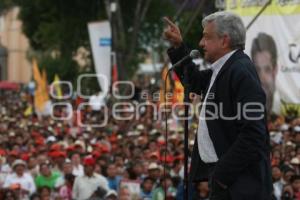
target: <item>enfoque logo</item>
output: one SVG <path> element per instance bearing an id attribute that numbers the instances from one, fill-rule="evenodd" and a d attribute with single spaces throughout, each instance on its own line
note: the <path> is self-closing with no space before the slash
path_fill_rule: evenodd
<path id="1" fill-rule="evenodd" d="M 148 101 L 141 102 L 133 101 L 131 100 L 135 93 L 135 87 L 133 82 L 129 81 L 119 81 L 113 83 L 110 98 L 112 97 L 117 101 L 108 108 L 106 104 L 101 102 L 84 102 L 78 105 L 75 111 L 71 103 L 68 99 L 73 96 L 73 87 L 71 83 L 66 81 L 59 81 L 51 84 L 50 89 L 50 94 L 53 99 L 65 100 L 66 101 L 52 103 L 52 108 L 51 117 L 55 120 L 71 120 L 76 114 L 77 124 L 82 127 L 102 127 L 106 126 L 111 118 L 118 121 L 139 120 L 147 108 L 152 110 L 153 114 L 151 120 L 156 121 L 163 120 L 166 115 L 174 119 L 179 121 L 187 119 L 189 120 L 196 118 L 199 120 L 215 120 L 219 119 L 226 120 L 260 120 L 264 118 L 265 107 L 262 103 L 256 102 L 236 103 L 235 114 L 230 116 L 225 114 L 225 107 L 223 103 L 215 103 L 211 102 L 201 103 L 203 102 L 195 103 L 160 103 Z M 89 99 L 93 96 L 84 95 L 81 89 L 81 83 L 84 78 L 100 78 L 100 82 L 108 85 L 108 81 L 104 75 L 85 74 L 78 77 L 77 86 L 77 90 L 76 92 L 79 97 L 85 99 Z M 101 117 L 96 120 L 82 120 L 86 119 L 85 112 L 86 108 L 91 106 L 99 106 L 102 108 L 92 112 Z M 62 96 L 64 97 L 58 97 L 55 93 L 55 87 L 67 85 L 69 93 Z M 66 115 L 58 117 L 53 114 L 57 106 L 64 107 L 68 111 Z M 125 87 L 129 88 L 126 95 L 121 95 L 118 88 Z M 186 118 L 184 115 L 184 108 L 185 104 L 189 109 L 189 114 Z M 157 100 L 159 100 L 161 94 L 158 92 L 152 95 Z M 166 94 L 167 99 L 172 98 L 173 94 L 171 92 Z M 105 97 L 107 92 L 101 93 Z M 148 97 L 144 95 L 145 99 Z"/>

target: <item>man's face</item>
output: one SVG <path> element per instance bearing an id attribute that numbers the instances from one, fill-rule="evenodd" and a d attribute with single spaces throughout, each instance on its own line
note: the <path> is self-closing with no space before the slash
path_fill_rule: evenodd
<path id="1" fill-rule="evenodd" d="M 123 164 L 124 162 L 122 157 L 118 156 L 117 158 L 116 156 L 116 161 L 115 162 L 117 166 L 123 166 Z"/>
<path id="2" fill-rule="evenodd" d="M 130 198 L 130 193 L 129 189 L 125 188 L 122 188 L 119 192 L 119 200 L 129 200 Z"/>
<path id="3" fill-rule="evenodd" d="M 72 163 L 76 165 L 80 164 L 81 160 L 80 159 L 80 155 L 78 154 L 74 154 L 72 157 Z"/>
<path id="4" fill-rule="evenodd" d="M 280 179 L 282 175 L 280 169 L 278 167 L 274 167 L 272 170 L 272 176 L 275 181 L 281 180 Z"/>
<path id="5" fill-rule="evenodd" d="M 42 165 L 41 169 L 40 170 L 42 175 L 44 176 L 48 176 L 52 173 L 51 172 L 48 166 L 46 165 Z"/>
<path id="6" fill-rule="evenodd" d="M 203 32 L 203 36 L 199 43 L 199 45 L 204 51 L 204 59 L 209 62 L 212 63 L 214 62 L 224 55 L 223 53 L 224 47 L 224 37 L 221 37 L 217 34 L 215 24 L 214 22 L 208 22 L 204 28 Z"/>
<path id="7" fill-rule="evenodd" d="M 295 175 L 295 173 L 291 171 L 289 171 L 285 173 L 284 176 L 284 180 L 287 182 L 289 182 L 291 177 L 294 175 Z"/>
<path id="8" fill-rule="evenodd" d="M 261 81 L 262 86 L 267 96 L 267 107 L 268 111 L 271 111 L 273 102 L 273 95 L 275 91 L 275 83 L 277 71 L 277 66 L 273 66 L 271 60 L 271 55 L 269 52 L 265 51 L 260 51 L 262 52 L 257 52 L 254 56 L 253 61 L 255 65 L 258 74 Z"/>
<path id="9" fill-rule="evenodd" d="M 65 163 L 63 168 L 64 174 L 71 174 L 73 170 L 73 168 L 72 163 Z"/>
<path id="10" fill-rule="evenodd" d="M 109 165 L 107 169 L 107 173 L 108 177 L 110 177 L 114 178 L 116 176 L 117 172 L 116 166 L 114 165 Z"/>
<path id="11" fill-rule="evenodd" d="M 293 186 L 294 191 L 299 192 L 300 190 L 300 180 L 299 179 L 295 180 L 292 184 L 292 188 Z"/>
<path id="12" fill-rule="evenodd" d="M 84 165 L 84 171 L 87 176 L 91 176 L 93 174 L 94 170 L 94 166 L 88 165 Z"/>
<path id="13" fill-rule="evenodd" d="M 155 179 L 161 178 L 160 177 L 160 170 L 158 169 L 150 169 L 149 172 L 149 176 Z"/>
<path id="14" fill-rule="evenodd" d="M 25 168 L 23 165 L 17 165 L 15 168 L 15 170 L 16 174 L 21 175 L 19 176 L 23 175 Z"/>
<path id="15" fill-rule="evenodd" d="M 143 185 L 144 189 L 144 191 L 149 192 L 153 189 L 153 181 L 148 179 L 148 180 L 145 181 Z"/>

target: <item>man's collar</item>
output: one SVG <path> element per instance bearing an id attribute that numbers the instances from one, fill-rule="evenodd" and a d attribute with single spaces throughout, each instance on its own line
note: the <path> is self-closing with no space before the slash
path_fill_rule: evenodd
<path id="1" fill-rule="evenodd" d="M 225 63 L 236 50 L 237 52 L 236 48 L 235 50 L 233 50 L 227 53 L 220 58 L 216 61 L 213 63 L 212 63 L 211 67 L 212 71 L 215 71 L 216 70 L 225 64 Z"/>

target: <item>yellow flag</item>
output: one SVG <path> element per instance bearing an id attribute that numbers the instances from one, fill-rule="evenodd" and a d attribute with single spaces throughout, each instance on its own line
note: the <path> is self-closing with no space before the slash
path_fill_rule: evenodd
<path id="1" fill-rule="evenodd" d="M 174 85 L 173 94 L 174 94 L 173 103 L 182 103 L 184 99 L 184 88 L 181 83 L 177 75 L 174 72 L 173 77 L 174 81 Z"/>
<path id="2" fill-rule="evenodd" d="M 32 107 L 33 106 L 29 105 L 24 112 L 24 116 L 28 116 L 32 114 L 33 110 L 32 111 Z"/>
<path id="3" fill-rule="evenodd" d="M 33 75 L 34 79 L 37 83 L 41 83 L 42 79 L 42 76 L 41 75 L 38 67 L 37 62 L 34 58 L 33 61 Z"/>
<path id="4" fill-rule="evenodd" d="M 43 112 L 45 107 L 46 102 L 49 100 L 49 96 L 47 88 L 47 76 L 45 71 L 44 69 L 42 74 L 41 74 L 37 64 L 37 62 L 34 58 L 33 63 L 33 76 L 36 83 L 36 86 L 34 98 L 34 105 L 37 111 L 39 112 Z"/>
<path id="5" fill-rule="evenodd" d="M 59 99 L 62 99 L 63 95 L 62 94 L 62 90 L 59 83 L 60 81 L 60 79 L 58 75 L 56 74 L 55 73 L 54 81 L 53 81 L 55 93 L 56 93 L 56 97 Z"/>
<path id="6" fill-rule="evenodd" d="M 162 82 L 161 80 L 160 93 L 160 103 L 165 103 L 165 100 L 164 95 L 166 95 L 166 101 L 169 102 L 170 102 L 170 98 L 169 100 L 168 97 L 167 93 L 170 92 L 171 88 L 171 85 L 169 76 L 167 77 L 166 77 L 168 70 L 168 65 L 166 64 L 163 68 L 161 72 L 161 78 Z M 166 88 L 166 92 L 165 90 Z"/>

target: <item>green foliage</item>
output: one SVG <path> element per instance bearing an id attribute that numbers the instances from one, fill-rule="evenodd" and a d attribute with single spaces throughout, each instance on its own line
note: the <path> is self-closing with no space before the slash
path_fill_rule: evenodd
<path id="1" fill-rule="evenodd" d="M 108 17 L 106 12 L 105 5 L 106 0 L 0 0 L 0 5 L 11 5 L 15 4 L 21 7 L 19 17 L 23 23 L 23 31 L 29 39 L 31 47 L 37 52 L 44 54 L 39 59 L 41 63 L 47 70 L 48 75 L 51 81 L 54 73 L 58 73 L 62 79 L 74 81 L 78 74 L 78 64 L 72 60 L 79 47 L 84 47 L 90 50 L 90 45 L 87 26 L 87 23 L 93 21 L 107 20 Z M 112 23 L 117 36 L 113 37 L 114 47 L 118 55 L 119 74 L 125 78 L 129 78 L 133 75 L 138 63 L 142 61 L 150 49 L 161 55 L 166 52 L 166 45 L 161 36 L 164 26 L 162 17 L 167 16 L 171 17 L 175 15 L 176 9 L 171 0 L 118 0 L 120 4 L 119 10 L 112 14 Z M 201 17 L 198 17 L 193 24 L 193 26 L 184 39 L 190 44 L 194 45 L 196 48 L 201 36 L 202 29 L 201 24 Z M 180 17 L 179 25 L 183 30 L 190 19 L 193 12 L 189 10 L 184 12 Z M 137 5 L 141 4 L 141 15 L 143 8 L 147 8 L 144 17 L 136 16 Z M 51 52 L 56 52 L 56 57 L 51 57 Z M 149 7 L 145 6 L 149 2 Z M 137 26 L 135 22 L 139 22 Z M 85 66 L 92 68 L 92 66 Z"/>
<path id="2" fill-rule="evenodd" d="M 76 51 L 79 46 L 83 46 L 85 47 L 89 46 L 87 27 L 87 22 L 98 20 L 98 14 L 100 8 L 105 8 L 102 6 L 95 7 L 98 5 L 97 1 L 87 0 L 88 1 L 76 0 L 23 0 L 15 0 L 21 7 L 20 18 L 23 22 L 23 30 L 28 37 L 33 48 L 37 50 L 59 50 L 64 57 L 64 55 L 71 56 Z M 101 9 L 101 13 L 105 12 Z"/>
<path id="3" fill-rule="evenodd" d="M 4 12 L 8 10 L 6 9 L 12 8 L 10 7 L 14 6 L 14 2 L 11 0 L 0 0 L 0 15 Z"/>
<path id="4" fill-rule="evenodd" d="M 51 82 L 55 73 L 59 74 L 61 79 L 71 81 L 75 84 L 78 73 L 78 64 L 73 59 L 78 47 L 90 48 L 87 26 L 88 22 L 97 20 L 100 16 L 99 13 L 104 13 L 104 5 L 100 6 L 101 1 L 86 0 L 88 1 L 76 0 L 11 0 L 21 8 L 19 16 L 23 23 L 23 30 L 26 36 L 29 38 L 30 44 L 34 51 L 43 55 L 39 57 L 41 67 L 46 69 L 48 76 L 48 81 Z M 51 56 L 51 52 L 57 52 L 55 57 Z"/>
<path id="5" fill-rule="evenodd" d="M 199 42 L 202 37 L 202 30 L 203 32 L 202 23 L 202 17 L 200 16 L 198 17 L 197 17 L 193 23 L 193 26 L 189 30 L 183 39 L 184 39 L 185 43 L 187 43 L 190 48 L 195 49 L 199 48 Z M 186 23 L 187 25 L 193 14 L 193 12 L 185 12 L 181 17 L 179 23 L 180 28 L 183 30 L 185 30 Z"/>
<path id="6" fill-rule="evenodd" d="M 48 83 L 51 83 L 54 79 L 55 74 L 58 74 L 61 80 L 70 81 L 74 83 L 75 85 L 76 81 L 76 78 L 79 70 L 77 65 L 76 62 L 68 58 L 63 57 L 53 58 L 52 56 L 46 55 L 48 56 L 44 56 L 40 59 L 39 66 L 41 69 L 45 69 L 47 73 L 47 77 Z"/>
<path id="7" fill-rule="evenodd" d="M 163 17 L 168 16 L 172 16 L 175 14 L 175 10 L 174 6 L 167 1 L 153 0 L 149 8 L 148 14 L 145 18 L 145 20 L 142 25 L 141 30 L 139 33 L 139 45 L 145 52 L 146 48 L 151 47 L 154 51 L 158 51 L 159 54 L 163 53 L 163 48 L 165 52 L 165 49 L 166 45 L 163 41 L 162 36 L 163 29 L 165 28 L 165 25 L 162 19 Z"/>
<path id="8" fill-rule="evenodd" d="M 97 77 L 89 77 L 87 78 L 82 78 L 80 84 L 80 93 L 85 96 L 90 96 L 100 91 L 101 91 L 101 87 L 99 86 Z M 92 70 L 88 71 L 80 72 L 79 75 L 94 74 L 96 73 L 92 67 Z M 77 87 L 78 89 L 78 84 Z M 77 82 L 76 83 L 77 85 Z"/>

